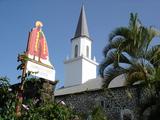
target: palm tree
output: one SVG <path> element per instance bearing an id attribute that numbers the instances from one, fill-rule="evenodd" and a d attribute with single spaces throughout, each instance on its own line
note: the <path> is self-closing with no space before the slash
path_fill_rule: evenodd
<path id="1" fill-rule="evenodd" d="M 100 64 L 100 68 L 99 70 L 100 74 L 104 80 L 105 85 L 103 86 L 108 87 L 109 83 L 116 77 L 123 74 L 125 77 L 126 81 L 126 85 L 131 85 L 138 81 L 145 81 L 145 83 L 152 79 L 153 80 L 156 74 L 157 69 L 159 69 L 158 67 L 160 64 L 160 59 L 159 61 L 160 55 L 160 45 L 157 45 L 150 47 L 153 38 L 160 35 L 159 31 L 152 27 L 144 27 L 138 18 L 138 15 L 136 14 L 131 13 L 130 16 L 129 25 L 128 27 L 124 27 L 116 28 L 109 36 L 109 42 L 106 46 L 103 52 L 105 60 Z"/>

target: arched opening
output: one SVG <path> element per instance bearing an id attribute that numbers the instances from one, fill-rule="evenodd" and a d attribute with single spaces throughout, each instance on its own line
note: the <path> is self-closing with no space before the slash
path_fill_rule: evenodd
<path id="1" fill-rule="evenodd" d="M 86 46 L 86 57 L 89 58 L 89 46 Z"/>
<path id="2" fill-rule="evenodd" d="M 75 52 L 74 56 L 75 58 L 78 57 L 78 45 L 76 45 L 75 48 Z"/>
<path id="3" fill-rule="evenodd" d="M 128 109 L 123 109 L 125 110 L 121 110 L 121 120 L 133 120 L 134 119 L 133 112 L 132 111 Z"/>

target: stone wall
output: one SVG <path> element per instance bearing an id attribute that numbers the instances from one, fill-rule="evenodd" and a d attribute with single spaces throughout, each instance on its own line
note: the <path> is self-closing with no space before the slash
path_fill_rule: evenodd
<path id="1" fill-rule="evenodd" d="M 146 93 L 143 87 L 138 86 L 135 86 L 131 87 L 125 87 L 115 88 L 104 90 L 87 91 L 79 93 L 72 94 L 60 96 L 57 96 L 55 97 L 56 101 L 64 101 L 66 105 L 70 106 L 76 112 L 84 114 L 89 115 L 92 109 L 96 106 L 101 106 L 104 110 L 106 115 L 109 119 L 110 120 L 121 120 L 125 119 L 125 115 L 129 115 L 131 120 L 138 120 L 139 118 L 139 114 L 138 109 L 141 102 L 142 104 L 142 101 L 146 100 Z"/>
<path id="2" fill-rule="evenodd" d="M 48 80 L 42 79 L 31 78 L 31 80 L 27 80 L 24 85 L 24 89 L 23 94 L 24 100 L 33 99 L 37 99 L 41 102 L 52 101 L 54 101 L 54 92 L 57 81 L 55 81 L 53 82 Z M 19 83 L 17 84 L 15 84 L 11 86 L 11 87 L 13 91 L 11 92 L 15 92 L 16 95 L 16 93 L 19 89 L 21 84 Z"/>

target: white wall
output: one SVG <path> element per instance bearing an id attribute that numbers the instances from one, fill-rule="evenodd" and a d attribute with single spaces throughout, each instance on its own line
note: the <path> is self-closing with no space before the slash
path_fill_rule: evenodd
<path id="1" fill-rule="evenodd" d="M 94 63 L 96 62 L 90 60 L 86 58 L 85 58 L 83 59 L 82 60 L 82 64 L 83 62 L 82 67 L 82 83 L 84 83 L 88 81 L 89 79 L 93 79 L 96 78 L 97 74 L 96 72 L 97 64 L 98 63 Z"/>
<path id="2" fill-rule="evenodd" d="M 82 70 L 82 60 L 77 58 L 77 59 L 70 60 L 65 62 L 65 66 L 64 64 L 65 69 L 64 78 L 65 78 L 64 81 L 64 87 L 67 87 L 75 85 L 81 84 L 82 76 L 81 74 Z"/>
<path id="3" fill-rule="evenodd" d="M 84 83 L 90 79 L 92 79 L 96 78 L 96 69 L 97 63 L 95 61 L 91 60 L 91 46 L 92 42 L 89 38 L 85 37 L 80 37 L 73 39 L 71 42 L 71 59 L 68 60 L 64 62 L 65 66 L 65 72 L 64 87 L 74 86 L 75 85 L 79 85 Z M 76 59 L 75 57 L 75 46 L 78 45 L 78 55 Z M 87 57 L 87 45 L 89 48 L 89 54 L 87 59 Z"/>
<path id="4" fill-rule="evenodd" d="M 75 46 L 78 45 L 78 56 L 85 56 L 86 57 L 87 56 L 86 52 L 86 48 L 88 45 L 89 49 L 89 59 L 91 59 L 91 42 L 92 44 L 91 40 L 87 39 L 89 38 L 84 37 L 80 37 L 78 38 L 77 38 L 73 40 L 72 39 L 72 44 L 71 48 L 72 46 L 71 53 L 71 58 L 74 58 L 75 50 Z"/>
<path id="5" fill-rule="evenodd" d="M 92 79 L 96 78 L 96 71 L 97 63 L 85 57 L 81 56 L 81 57 L 76 58 L 66 61 L 65 62 L 65 72 L 64 87 L 75 86 L 73 85 L 78 85 L 82 84 L 86 82 L 90 79 Z"/>

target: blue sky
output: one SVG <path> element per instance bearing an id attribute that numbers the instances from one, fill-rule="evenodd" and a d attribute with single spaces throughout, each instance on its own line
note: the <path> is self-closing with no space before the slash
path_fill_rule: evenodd
<path id="1" fill-rule="evenodd" d="M 117 27 L 122 26 L 128 26 L 129 14 L 132 12 L 137 12 L 142 23 L 146 26 L 152 25 L 159 29 L 160 29 L 160 0 L 0 0 L 0 38 L 1 43 L 0 50 L 0 76 L 7 76 L 12 84 L 16 83 L 21 81 L 17 80 L 17 76 L 21 74 L 21 72 L 16 70 L 17 64 L 18 66 L 17 57 L 18 53 L 22 53 L 26 48 L 28 33 L 34 26 L 35 21 L 39 20 L 43 22 L 44 25 L 43 28 L 48 44 L 50 57 L 51 61 L 54 65 L 56 70 L 56 79 L 60 80 L 59 86 L 63 85 L 64 75 L 64 66 L 63 62 L 66 56 L 70 56 L 70 51 L 71 47 L 70 40 L 74 35 L 75 32 L 82 3 L 84 3 L 85 8 L 86 12 L 89 31 L 90 35 L 93 40 L 92 52 L 92 56 L 96 56 L 98 62 L 102 61 L 103 58 L 102 53 L 103 47 L 107 44 L 107 40 L 109 33 Z M 154 42 L 155 45 L 158 42 Z"/>

